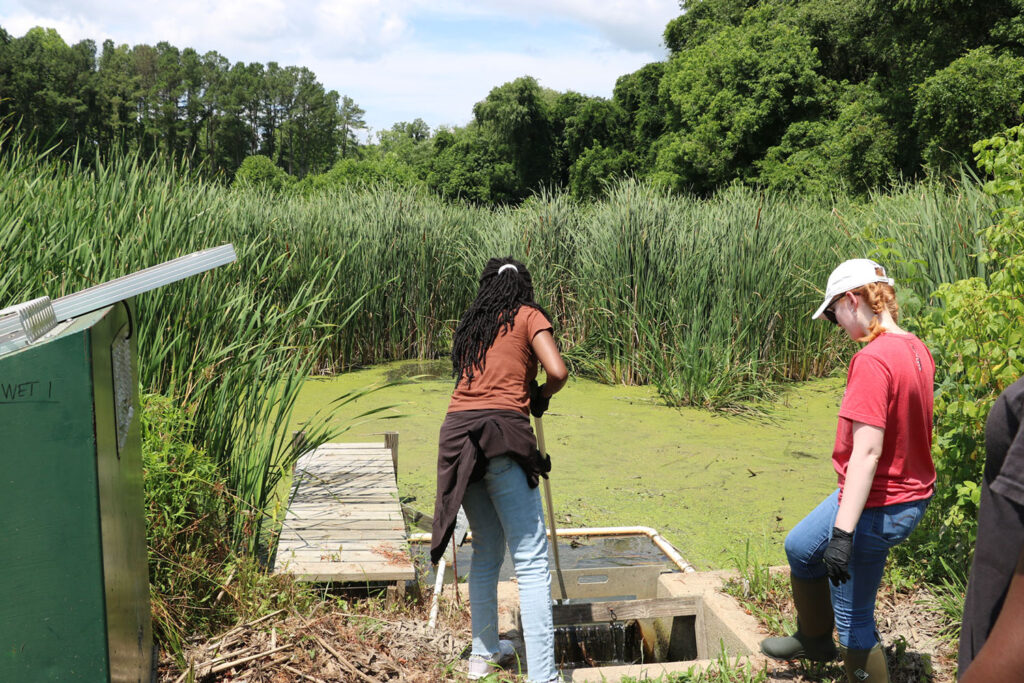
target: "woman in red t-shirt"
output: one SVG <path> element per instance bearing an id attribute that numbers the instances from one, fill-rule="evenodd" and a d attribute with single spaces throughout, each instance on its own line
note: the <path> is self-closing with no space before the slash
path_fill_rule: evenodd
<path id="1" fill-rule="evenodd" d="M 875 629 L 874 604 L 889 548 L 904 540 L 918 524 L 934 491 L 935 472 L 931 457 L 934 362 L 924 342 L 897 326 L 898 310 L 893 283 L 880 265 L 866 258 L 844 261 L 829 277 L 824 301 L 811 317 L 825 318 L 841 327 L 852 339 L 865 343 L 850 362 L 846 389 L 841 404 L 833 456 L 839 487 L 788 534 L 785 544 L 799 626 L 794 635 L 761 641 L 761 652 L 775 659 L 833 660 L 837 653 L 832 638 L 833 625 L 837 630 L 848 680 L 852 683 L 878 683 L 889 680 L 884 652 Z"/>
<path id="2" fill-rule="evenodd" d="M 528 680 L 543 683 L 560 680 L 555 661 L 547 539 L 538 486 L 539 479 L 550 469 L 550 461 L 538 452 L 529 416 L 541 417 L 551 396 L 564 386 L 568 374 L 552 335 L 552 322 L 546 312 L 535 302 L 530 274 L 521 262 L 506 258 L 489 260 L 482 273 L 476 299 L 462 317 L 453 339 L 452 358 L 456 384 L 439 437 L 438 470 L 431 557 L 437 563 L 451 535 L 460 503 L 464 509 L 473 533 L 473 552 L 468 582 L 472 625 L 472 649 L 467 672 L 469 679 L 483 678 L 502 665 L 515 662 L 511 641 L 499 640 L 496 590 L 500 566 L 508 549 L 517 577 Z M 545 370 L 546 382 L 537 386 L 538 360 Z"/>

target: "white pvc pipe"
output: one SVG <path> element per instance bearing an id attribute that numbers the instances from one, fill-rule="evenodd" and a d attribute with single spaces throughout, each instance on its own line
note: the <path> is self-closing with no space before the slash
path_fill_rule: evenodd
<path id="1" fill-rule="evenodd" d="M 561 528 L 556 531 L 557 537 L 591 536 L 640 535 L 646 535 L 681 571 L 689 573 L 696 571 L 694 567 L 684 560 L 675 548 L 654 529 L 650 527 L 635 526 L 633 527 L 600 527 L 578 528 Z M 408 535 L 408 541 L 413 542 L 427 542 L 431 540 L 431 533 L 422 532 Z M 472 539 L 472 530 L 467 535 L 467 541 Z"/>

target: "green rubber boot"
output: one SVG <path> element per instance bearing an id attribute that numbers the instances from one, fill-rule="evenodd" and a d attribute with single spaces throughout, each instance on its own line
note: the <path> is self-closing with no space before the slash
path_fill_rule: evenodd
<path id="1" fill-rule="evenodd" d="M 789 636 L 768 638 L 761 641 L 760 648 L 763 654 L 770 658 L 782 661 L 800 659 L 804 659 L 821 662 L 833 661 L 837 655 L 837 650 L 832 638 L 834 619 L 827 577 L 817 580 L 805 580 L 791 577 L 794 605 L 796 609 L 798 627 L 796 632 Z"/>
<path id="2" fill-rule="evenodd" d="M 890 683 L 885 652 L 880 642 L 868 650 L 856 650 L 840 647 L 848 683 Z"/>

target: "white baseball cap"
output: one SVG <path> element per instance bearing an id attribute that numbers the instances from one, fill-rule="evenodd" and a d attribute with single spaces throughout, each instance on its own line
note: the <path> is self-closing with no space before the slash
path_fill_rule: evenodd
<path id="1" fill-rule="evenodd" d="M 824 300 L 812 316 L 812 319 L 819 319 L 824 317 L 823 313 L 836 297 L 846 292 L 870 283 L 879 282 L 894 286 L 894 280 L 887 277 L 883 267 L 871 259 L 850 259 L 842 263 L 832 271 L 828 279 Z"/>

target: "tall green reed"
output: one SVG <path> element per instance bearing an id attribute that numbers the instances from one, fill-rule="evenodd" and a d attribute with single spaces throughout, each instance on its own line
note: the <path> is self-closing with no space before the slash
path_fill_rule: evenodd
<path id="1" fill-rule="evenodd" d="M 138 160 L 95 165 L 95 171 L 43 162 L 16 152 L 7 154 L 3 224 L 8 246 L 30 236 L 46 246 L 0 276 L 6 301 L 44 288 L 52 295 L 225 240 L 241 245 L 241 264 L 147 297 L 164 317 L 150 316 L 153 347 L 143 372 L 152 387 L 180 386 L 185 394 L 214 391 L 205 378 L 225 361 L 208 358 L 197 341 L 213 336 L 239 342 L 208 306 L 189 305 L 200 282 L 217 293 L 216 304 L 228 302 L 233 285 L 253 295 L 231 305 L 232 315 L 246 316 L 246 303 L 265 299 L 268 305 L 251 312 L 267 318 L 266 338 L 285 340 L 312 360 L 305 371 L 330 372 L 393 359 L 439 357 L 448 352 L 453 324 L 471 300 L 479 271 L 490 256 L 512 254 L 530 265 L 539 299 L 555 317 L 564 353 L 576 369 L 610 382 L 654 383 L 670 403 L 730 407 L 770 395 L 777 382 L 825 375 L 841 366 L 852 347 L 832 326 L 810 319 L 830 270 L 845 257 L 876 256 L 892 270 L 910 314 L 940 282 L 978 273 L 978 229 L 988 224 L 994 203 L 969 179 L 955 185 L 918 182 L 860 203 L 840 197 L 792 197 L 733 186 L 706 200 L 668 195 L 636 181 L 619 182 L 602 201 L 580 204 L 561 192 L 542 192 L 519 206 L 488 209 L 443 201 L 421 189 L 389 185 L 335 190 L 311 196 L 290 196 L 204 184 L 181 171 Z M 35 169 L 13 181 L 18 165 Z"/>
<path id="2" fill-rule="evenodd" d="M 238 503 L 228 521 L 235 547 L 254 551 L 276 480 L 296 456 L 284 432 L 302 380 L 324 354 L 332 330 L 324 312 L 330 299 L 318 280 L 309 280 L 286 294 L 285 283 L 295 276 L 291 254 L 275 252 L 259 227 L 238 222 L 234 196 L 224 188 L 203 182 L 173 164 L 127 157 L 86 167 L 76 158 L 61 160 L 27 154 L 11 139 L 5 139 L 0 161 L 0 208 L 4 271 L 0 284 L 0 301 L 12 303 L 46 294 L 54 298 L 196 250 L 234 241 L 239 262 L 139 296 L 136 300 L 140 380 L 144 389 L 177 397 L 192 415 L 192 439 L 214 458 Z M 321 430 L 312 430 L 310 440 L 327 438 Z M 343 261 L 346 253 L 339 251 L 335 261 Z"/>

